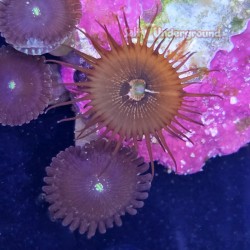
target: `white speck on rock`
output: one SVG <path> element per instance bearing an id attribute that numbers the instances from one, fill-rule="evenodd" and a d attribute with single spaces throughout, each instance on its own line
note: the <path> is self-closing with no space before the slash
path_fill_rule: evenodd
<path id="1" fill-rule="evenodd" d="M 230 98 L 230 104 L 234 105 L 235 104 L 238 102 L 237 97 L 233 96 Z"/>
<path id="2" fill-rule="evenodd" d="M 182 160 L 180 161 L 182 165 L 185 165 L 186 163 L 186 161 Z"/>
<path id="3" fill-rule="evenodd" d="M 193 146 L 193 145 L 190 141 L 186 141 L 186 145 L 188 148 L 192 148 Z"/>
<path id="4" fill-rule="evenodd" d="M 210 128 L 209 130 L 212 137 L 215 137 L 218 133 L 218 132 L 217 128 Z"/>

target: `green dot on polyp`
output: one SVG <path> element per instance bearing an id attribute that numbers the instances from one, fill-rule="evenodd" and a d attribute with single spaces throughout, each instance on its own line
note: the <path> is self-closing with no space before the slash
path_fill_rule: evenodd
<path id="1" fill-rule="evenodd" d="M 104 188 L 102 184 L 100 182 L 96 184 L 95 185 L 95 190 L 99 192 L 103 192 Z"/>
<path id="2" fill-rule="evenodd" d="M 40 16 L 41 14 L 40 8 L 38 7 L 34 7 L 32 10 L 33 15 L 36 16 Z"/>
<path id="3" fill-rule="evenodd" d="M 8 85 L 9 89 L 13 90 L 14 88 L 15 90 L 16 84 L 13 80 L 9 82 Z"/>

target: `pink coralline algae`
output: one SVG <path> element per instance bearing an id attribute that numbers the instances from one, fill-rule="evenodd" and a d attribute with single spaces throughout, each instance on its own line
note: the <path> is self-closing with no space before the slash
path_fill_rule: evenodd
<path id="1" fill-rule="evenodd" d="M 250 49 L 249 45 L 250 35 L 250 21 L 245 31 L 241 34 L 230 37 L 234 47 L 230 52 L 222 50 L 218 51 L 210 64 L 210 70 L 217 70 L 204 79 L 202 83 L 188 87 L 188 92 L 209 93 L 219 95 L 223 98 L 213 97 L 198 98 L 192 103 L 202 115 L 200 119 L 198 115 L 190 116 L 191 119 L 200 120 L 205 126 L 201 126 L 184 121 L 180 122 L 191 131 L 185 134 L 192 140 L 193 144 L 188 141 L 182 141 L 177 138 L 166 135 L 166 139 L 177 162 L 177 168 L 176 170 L 169 155 L 162 151 L 159 145 L 155 144 L 153 149 L 154 153 L 154 158 L 159 161 L 162 165 L 170 167 L 179 174 L 188 174 L 200 171 L 205 164 L 206 160 L 217 155 L 225 155 L 233 153 L 239 150 L 239 148 L 247 144 L 250 140 Z M 140 153 L 146 156 L 147 154 L 146 146 L 142 142 Z"/>
<path id="2" fill-rule="evenodd" d="M 103 30 L 98 23 L 99 22 L 106 25 L 113 37 L 118 38 L 119 36 L 119 30 L 117 29 L 117 25 L 115 25 L 115 15 L 121 16 L 123 9 L 125 10 L 132 27 L 135 27 L 138 17 L 141 13 L 140 14 L 139 1 L 131 1 L 129 8 L 125 9 L 126 5 L 126 1 L 122 0 L 114 0 L 116 1 L 110 0 L 104 1 L 100 0 L 94 1 L 90 1 L 82 0 L 83 12 L 83 17 L 79 25 L 84 28 L 88 34 L 94 36 L 98 36 L 99 39 L 103 41 L 103 45 L 107 44 L 105 39 Z"/>
<path id="3" fill-rule="evenodd" d="M 139 16 L 142 16 L 146 22 L 150 22 L 157 9 L 158 4 L 158 11 L 161 11 L 161 0 L 138 0 L 134 1 L 126 0 L 107 0 L 105 1 L 101 0 L 91 1 L 85 0 L 81 0 L 83 9 L 82 18 L 80 23 L 80 27 L 84 28 L 89 35 L 94 36 L 98 36 L 98 38 L 104 42 L 104 47 L 106 43 L 107 44 L 103 30 L 98 23 L 99 22 L 106 25 L 109 31 L 116 40 L 119 41 L 120 37 L 119 31 L 117 27 L 117 23 L 115 20 L 115 14 L 119 17 L 123 15 L 123 11 L 124 11 L 128 20 L 131 30 L 135 29 Z M 123 19 L 120 20 L 123 29 L 125 30 L 125 24 Z"/>

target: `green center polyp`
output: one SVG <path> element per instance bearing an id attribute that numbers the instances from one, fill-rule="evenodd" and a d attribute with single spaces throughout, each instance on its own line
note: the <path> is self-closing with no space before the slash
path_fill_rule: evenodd
<path id="1" fill-rule="evenodd" d="M 9 89 L 14 90 L 16 86 L 16 84 L 13 80 L 9 82 L 8 85 Z"/>
<path id="2" fill-rule="evenodd" d="M 134 79 L 130 81 L 129 84 L 131 86 L 130 90 L 128 94 L 130 98 L 136 101 L 140 101 L 145 95 L 146 83 L 143 79 Z"/>
<path id="3" fill-rule="evenodd" d="M 95 186 L 94 186 L 96 191 L 101 192 L 105 191 L 104 190 L 104 188 L 102 184 L 103 183 L 98 182 L 100 183 L 95 184 Z"/>
<path id="4" fill-rule="evenodd" d="M 38 7 L 33 7 L 32 10 L 33 15 L 36 16 L 40 16 L 41 14 L 40 8 Z"/>

